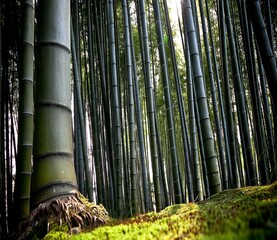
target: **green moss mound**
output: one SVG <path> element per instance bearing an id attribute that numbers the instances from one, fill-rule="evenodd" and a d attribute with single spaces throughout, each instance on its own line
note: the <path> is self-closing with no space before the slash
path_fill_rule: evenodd
<path id="1" fill-rule="evenodd" d="M 50 231 L 44 239 L 118 239 L 122 240 L 127 239 L 199 239 L 203 240 L 212 239 L 222 240 L 235 239 L 277 239 L 277 181 L 269 186 L 247 187 L 239 189 L 224 191 L 213 196 L 208 200 L 198 203 L 180 204 L 171 206 L 158 213 L 152 212 L 129 219 L 121 220 L 110 220 L 105 226 L 101 226 L 90 232 L 83 232 L 79 231 L 68 233 L 69 232 Z"/>

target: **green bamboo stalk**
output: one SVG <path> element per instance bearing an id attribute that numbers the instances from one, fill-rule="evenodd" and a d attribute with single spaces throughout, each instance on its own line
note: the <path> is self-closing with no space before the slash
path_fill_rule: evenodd
<path id="1" fill-rule="evenodd" d="M 173 179 L 174 193 L 175 203 L 181 203 L 182 201 L 181 189 L 180 178 L 178 170 L 179 161 L 178 158 L 176 146 L 176 134 L 175 130 L 173 112 L 171 96 L 171 89 L 169 81 L 169 77 L 167 59 L 163 38 L 163 33 L 161 20 L 161 16 L 159 4 L 160 4 L 158 0 L 153 0 L 154 13 L 156 25 L 156 30 L 158 45 L 160 60 L 164 92 L 166 108 L 167 124 L 167 132 L 169 141 L 169 145 L 171 160 Z"/>
<path id="2" fill-rule="evenodd" d="M 18 154 L 16 160 L 16 176 L 14 205 L 16 217 L 15 225 L 19 224 L 22 221 L 29 215 L 30 209 L 30 200 L 31 178 L 31 167 L 33 139 L 33 110 L 34 106 L 33 99 L 33 68 L 34 64 L 33 60 L 34 56 L 34 0 L 24 0 L 22 3 L 22 32 L 21 49 L 20 62 L 19 99 L 18 138 Z"/>
<path id="3" fill-rule="evenodd" d="M 272 47 L 272 51 L 274 54 L 274 46 L 273 41 L 274 43 L 273 36 L 274 35 L 273 32 L 272 15 L 271 12 L 272 11 L 271 7 L 270 0 L 266 0 L 265 3 L 265 10 L 266 8 L 265 14 L 266 24 L 268 36 L 270 43 L 271 49 Z"/>
<path id="4" fill-rule="evenodd" d="M 221 166 L 222 184 L 224 189 L 226 189 L 228 185 L 227 166 L 226 159 L 224 155 L 224 149 L 222 135 L 222 129 L 219 114 L 218 102 L 216 94 L 215 83 L 214 75 L 211 57 L 210 49 L 210 45 L 208 41 L 208 35 L 205 16 L 204 15 L 204 9 L 202 0 L 199 0 L 199 4 L 201 17 L 202 28 L 204 41 L 206 55 L 208 68 L 210 84 L 212 99 L 213 108 L 215 123 L 216 134 L 218 149 L 220 162 Z"/>
<path id="5" fill-rule="evenodd" d="M 122 0 L 122 4 L 124 21 L 125 46 L 126 54 L 126 71 L 128 86 L 128 120 L 129 130 L 130 160 L 130 164 L 131 186 L 131 204 L 132 214 L 136 214 L 138 211 L 137 205 L 138 205 L 137 173 L 136 158 L 135 130 L 135 117 L 134 98 L 133 91 L 134 93 L 133 84 L 133 77 L 132 62 L 131 47 L 129 19 L 127 2 L 126 0 Z"/>
<path id="6" fill-rule="evenodd" d="M 270 45 L 270 42 L 262 14 L 259 0 L 245 0 L 248 8 L 249 14 L 252 24 L 253 29 L 257 42 L 262 61 L 265 71 L 272 100 L 272 105 L 273 105 L 272 109 L 275 125 L 277 122 L 277 94 L 275 94 L 277 87 L 277 72 L 276 59 L 274 55 L 273 50 Z M 276 125 L 274 133 L 275 139 L 277 139 L 276 135 L 277 137 Z"/>
<path id="7" fill-rule="evenodd" d="M 159 171 L 158 156 L 156 139 L 155 118 L 154 100 L 153 93 L 153 81 L 151 77 L 150 57 L 149 50 L 149 42 L 147 28 L 146 14 L 145 9 L 145 5 L 144 1 L 139 1 L 139 5 L 141 25 L 143 44 L 144 68 L 145 68 L 144 72 L 145 82 L 147 101 L 147 109 L 149 126 L 150 142 L 150 146 L 152 165 L 154 184 L 156 207 L 158 211 L 162 209 L 161 196 L 160 176 Z"/>
<path id="8" fill-rule="evenodd" d="M 72 22 L 72 27 L 74 31 L 74 35 L 76 51 L 77 62 L 80 73 L 82 72 L 81 57 L 81 50 L 80 44 L 81 46 L 81 42 L 80 19 L 79 4 L 79 0 L 72 0 L 71 3 Z M 82 83 L 82 74 L 80 74 L 80 80 Z"/>
<path id="9" fill-rule="evenodd" d="M 229 78 L 229 72 L 227 60 L 228 58 L 226 38 L 226 33 L 225 16 L 223 4 L 223 1 L 218 1 L 218 13 L 219 17 L 218 21 L 220 34 L 220 48 L 221 54 L 222 74 L 222 78 L 224 90 L 224 102 L 225 106 L 226 124 L 226 130 L 225 134 L 228 141 L 228 143 L 225 139 L 226 146 L 229 150 L 230 154 L 230 161 L 228 165 L 229 183 L 231 188 L 238 187 L 237 167 L 238 157 L 236 148 L 235 125 L 235 121 L 233 117 L 232 111 L 231 90 Z"/>
<path id="10" fill-rule="evenodd" d="M 0 2 L 0 13 L 1 18 L 0 29 L 0 61 L 1 65 L 0 72 L 0 187 L 1 191 L 0 192 L 0 196 L 1 206 L 6 206 L 6 175 L 5 150 L 5 123 L 4 125 L 5 118 L 5 114 L 4 110 L 5 106 L 5 90 L 4 69 L 4 65 L 6 65 L 7 60 L 6 62 L 5 46 L 3 42 L 2 41 L 2 26 L 3 28 L 2 20 L 3 22 L 2 16 L 3 12 L 2 11 L 2 0 Z M 7 211 L 6 207 L 1 207 L 0 212 L 3 217 L 3 219 L 1 216 L 1 227 L 3 235 L 7 235 Z M 4 20 L 4 26 L 6 21 L 8 21 L 8 18 L 5 22 Z"/>
<path id="11" fill-rule="evenodd" d="M 199 113 L 199 109 L 197 104 L 194 104 L 195 112 L 195 116 L 197 129 L 198 137 L 199 150 L 200 156 L 198 160 L 199 174 L 202 174 L 201 179 L 199 181 L 201 184 L 199 193 L 195 200 L 200 201 L 201 201 L 205 198 L 209 198 L 211 196 L 209 183 L 207 166 L 206 162 L 206 158 L 204 150 L 204 144 L 200 122 L 200 117 L 199 119 L 200 114 Z M 194 98 L 196 98 L 196 93 L 195 86 L 193 86 L 193 90 Z M 200 165 L 201 163 L 201 167 Z M 202 182 L 203 180 L 203 184 Z"/>
<path id="12" fill-rule="evenodd" d="M 74 160 L 75 164 L 75 168 L 78 186 L 79 191 L 84 195 L 86 195 L 85 183 L 85 179 L 84 174 L 85 176 L 84 163 L 85 159 L 84 157 L 83 150 L 82 146 L 81 127 L 80 118 L 81 118 L 83 122 L 83 117 L 80 117 L 80 112 L 78 105 L 78 99 L 81 98 L 77 96 L 76 85 L 75 83 L 74 94 L 74 137 L 75 135 L 74 144 L 74 153 L 76 158 Z M 74 47 L 76 48 L 77 54 L 76 52 L 77 59 L 75 63 L 73 63 L 77 65 L 77 71 L 79 71 L 78 77 L 78 81 L 82 83 L 82 77 L 80 73 L 82 71 L 80 62 L 81 62 L 80 39 L 79 16 L 79 8 L 77 0 L 73 0 L 71 5 L 72 5 L 71 9 L 72 21 L 72 26 L 74 33 Z M 76 71 L 73 73 L 76 75 Z M 77 84 L 82 85 L 80 83 Z"/>
<path id="13" fill-rule="evenodd" d="M 148 175 L 146 167 L 146 155 L 145 150 L 144 135 L 144 131 L 142 117 L 141 104 L 139 88 L 138 84 L 137 63 L 136 65 L 135 52 L 133 38 L 132 28 L 131 27 L 129 28 L 130 34 L 130 41 L 132 58 L 133 74 L 134 97 L 136 116 L 138 137 L 139 149 L 140 157 L 141 169 L 143 192 L 143 196 L 145 212 L 151 211 L 150 210 L 150 196 L 148 182 Z M 127 1 L 127 3 L 128 7 L 127 7 L 129 18 L 129 26 L 131 26 L 130 12 L 130 10 L 129 6 Z"/>
<path id="14" fill-rule="evenodd" d="M 277 140 L 276 136 L 277 134 L 275 134 L 275 139 L 272 137 L 270 131 L 268 131 L 269 135 L 268 137 L 269 147 L 269 157 L 271 165 L 271 171 L 270 182 L 274 182 L 277 178 L 277 174 L 276 161 L 277 163 L 276 156 L 276 152 L 274 149 L 274 139 L 275 141 Z M 266 19 L 266 23 L 268 35 L 269 39 L 273 54 L 275 53 L 274 39 L 273 36 L 274 36 L 273 32 L 272 13 L 271 15 L 272 8 L 271 10 L 270 0 L 266 0 L 265 5 L 266 3 L 266 13 L 265 15 Z M 266 115 L 265 118 L 269 119 Z M 268 125 L 270 124 L 268 121 Z M 265 90 L 264 93 L 266 92 Z M 275 122 L 276 124 L 276 119 Z"/>
<path id="15" fill-rule="evenodd" d="M 244 145 L 243 150 L 245 153 L 246 159 L 245 159 L 248 165 L 249 174 L 251 185 L 256 185 L 257 183 L 256 168 L 251 146 L 251 142 L 249 130 L 249 126 L 248 122 L 246 105 L 245 98 L 245 94 L 242 81 L 241 82 L 241 77 L 238 64 L 238 59 L 235 45 L 233 29 L 232 28 L 231 19 L 228 1 L 224 0 L 224 9 L 226 16 L 225 21 L 226 19 L 226 24 L 228 35 L 229 44 L 231 56 L 231 60 L 232 72 L 235 89 L 236 94 L 235 94 L 237 102 L 238 110 L 238 114 L 240 119 L 239 124 L 240 122 L 240 130 L 243 137 Z"/>
<path id="16" fill-rule="evenodd" d="M 0 72 L 0 190 L 1 188 L 0 194 L 0 198 L 1 206 L 5 206 L 6 205 L 5 198 L 5 167 L 4 146 L 4 141 L 5 143 L 4 136 L 4 93 L 4 85 L 3 78 L 2 65 L 3 61 L 2 56 L 3 56 L 2 45 L 2 0 L 0 0 L 0 14 L 1 18 L 0 29 L 0 67 L 1 65 Z M 6 218 L 2 218 L 0 223 L 1 225 L 1 229 L 3 229 L 3 234 L 7 234 L 7 225 Z M 1 216 L 6 216 L 6 208 L 1 208 L 0 210 Z"/>
<path id="17" fill-rule="evenodd" d="M 34 135 L 33 160 L 33 165 L 31 203 L 32 209 L 40 203 L 57 196 L 73 194 L 77 191 L 77 182 L 74 168 L 72 142 L 71 96 L 70 83 L 70 3 L 66 0 L 61 0 L 57 1 L 53 0 L 40 0 L 38 3 L 38 17 L 37 22 L 38 26 L 37 41 L 36 69 L 37 73 L 35 103 L 35 111 L 34 122 L 35 126 Z"/>
<path id="18" fill-rule="evenodd" d="M 74 94 L 74 158 L 74 163 L 76 175 L 78 186 L 79 191 L 85 196 L 86 194 L 85 188 L 84 167 L 84 163 L 82 147 L 81 134 L 79 119 L 79 114 L 78 110 L 76 94 Z"/>
<path id="19" fill-rule="evenodd" d="M 214 70 L 217 88 L 219 105 L 221 112 L 220 110 L 222 124 L 223 130 L 224 136 L 223 134 L 224 139 L 225 149 L 225 155 L 227 164 L 227 175 L 228 181 L 225 186 L 225 187 L 229 188 L 230 178 L 232 175 L 231 170 L 229 173 L 229 168 L 228 166 L 231 166 L 230 147 L 228 140 L 227 132 L 226 119 L 224 108 L 222 93 L 220 81 L 218 66 L 218 63 L 216 57 L 214 39 L 212 32 L 209 9 L 207 0 L 205 0 L 207 18 L 209 37 L 211 46 L 212 56 L 212 62 L 214 66 Z"/>
<path id="20" fill-rule="evenodd" d="M 254 45 L 253 47 L 252 32 L 249 28 L 249 22 L 247 18 L 247 14 L 246 10 L 245 5 L 239 2 L 238 6 L 239 8 L 240 18 L 242 29 L 243 34 L 242 35 L 244 42 L 245 54 L 246 58 L 247 70 L 249 82 L 249 86 L 251 97 L 252 108 L 252 112 L 254 128 L 254 133 L 256 150 L 258 158 L 258 164 L 260 171 L 262 184 L 267 184 L 269 180 L 267 163 L 269 163 L 268 157 L 268 148 L 266 142 L 265 136 L 264 127 L 262 123 L 262 111 L 261 107 L 262 105 L 259 96 L 259 87 L 258 78 L 255 66 Z"/>
<path id="21" fill-rule="evenodd" d="M 104 122 L 105 126 L 105 135 L 106 133 L 105 139 L 107 142 L 107 147 L 108 151 L 107 154 L 107 158 L 108 163 L 111 167 L 112 171 L 112 175 L 109 176 L 111 180 L 112 185 L 110 190 L 113 194 L 116 190 L 116 178 L 114 158 L 114 151 L 112 143 L 112 137 L 110 119 L 111 119 L 110 112 L 109 107 L 110 109 L 110 103 L 108 99 L 108 88 L 106 83 L 107 75 L 105 65 L 106 67 L 105 59 L 104 44 L 106 44 L 105 40 L 104 35 L 106 29 L 104 27 L 102 22 L 103 14 L 102 12 L 106 12 L 105 6 L 102 6 L 102 1 L 95 1 L 93 7 L 93 20 L 95 24 L 96 46 L 97 53 L 99 64 L 99 73 L 101 90 L 101 94 L 103 103 L 102 105 L 105 118 Z M 112 204 L 117 200 L 111 202 Z"/>
<path id="22" fill-rule="evenodd" d="M 193 202 L 194 200 L 193 185 L 192 173 L 189 148 L 188 133 L 186 122 L 186 113 L 185 113 L 183 97 L 181 85 L 180 81 L 180 77 L 178 68 L 176 56 L 175 52 L 175 48 L 173 39 L 171 26 L 169 16 L 167 1 L 163 1 L 164 5 L 166 23 L 167 27 L 167 32 L 169 40 L 169 45 L 171 61 L 173 66 L 174 77 L 175 83 L 175 87 L 177 92 L 178 108 L 180 116 L 180 122 L 182 135 L 182 139 L 184 155 L 185 160 L 186 172 L 185 174 L 186 176 L 188 190 L 188 194 L 189 202 Z M 179 12 L 176 5 L 176 9 L 178 14 L 178 21 L 180 22 L 179 16 Z M 179 27 L 180 31 L 181 31 L 180 25 Z"/>
<path id="23" fill-rule="evenodd" d="M 92 184 L 92 180 L 88 162 L 86 135 L 85 118 L 83 107 L 81 91 L 81 83 L 80 74 L 78 66 L 78 62 L 75 45 L 75 38 L 73 30 L 73 28 L 71 28 L 71 41 L 72 53 L 73 69 L 75 90 L 77 103 L 78 113 L 78 118 L 80 126 L 80 131 L 81 149 L 83 157 L 84 166 L 86 177 L 86 189 L 88 196 L 89 201 L 93 201 Z"/>
<path id="24" fill-rule="evenodd" d="M 0 195 L 0 201 L 1 205 L 5 205 L 4 189 L 3 184 L 4 186 L 3 175 L 4 177 L 3 170 L 4 170 L 3 166 L 4 160 L 4 151 L 3 153 L 4 147 L 4 135 L 3 137 L 4 131 L 4 126 L 3 121 L 4 117 L 3 110 L 3 86 L 2 81 L 3 83 L 2 72 L 2 68 L 0 68 L 0 190 L 1 188 Z M 1 18 L 0 29 L 0 66 L 2 66 L 2 17 Z M 3 234 L 6 234 L 6 227 L 5 220 L 1 220 L 0 225 L 3 230 Z M 5 216 L 5 208 L 1 208 L 0 212 L 1 216 Z M 0 17 L 1 15 L 2 16 L 2 0 L 0 0 Z"/>
<path id="25" fill-rule="evenodd" d="M 221 188 L 219 172 L 216 154 L 215 154 L 213 134 L 212 132 L 207 101 L 204 84 L 202 71 L 200 62 L 198 46 L 197 45 L 197 39 L 193 19 L 191 4 L 189 0 L 183 0 L 183 12 L 185 20 L 186 32 L 188 39 L 189 46 L 192 63 L 192 67 L 197 100 L 197 104 L 199 109 L 199 116 L 202 133 L 203 139 L 204 149 L 207 166 L 210 190 L 211 194 L 214 194 L 222 190 Z"/>
<path id="26" fill-rule="evenodd" d="M 198 198 L 201 196 L 201 180 L 199 162 L 199 158 L 197 140 L 196 115 L 195 117 L 195 103 L 193 85 L 193 80 L 191 63 L 191 59 L 189 51 L 188 39 L 186 34 L 185 39 L 186 55 L 187 79 L 187 94 L 188 98 L 189 114 L 190 137 L 190 142 L 192 161 L 193 166 L 194 188 L 194 196 Z M 195 200 L 194 198 L 193 201 Z"/>
<path id="27" fill-rule="evenodd" d="M 167 139 L 164 137 L 163 136 L 161 137 L 160 135 L 158 120 L 157 111 L 155 111 L 155 122 L 156 134 L 157 140 L 156 138 L 157 143 L 158 157 L 159 169 L 160 179 L 162 204 L 163 207 L 168 206 L 172 204 L 172 200 L 170 203 L 170 198 L 171 200 L 173 195 L 172 192 L 173 188 L 169 189 L 167 186 L 167 184 L 171 186 L 172 186 L 172 176 L 171 172 L 169 173 L 167 173 L 167 177 L 169 180 L 166 179 L 166 175 L 165 173 L 166 169 L 169 170 L 169 169 L 168 165 L 165 170 L 165 166 L 164 168 L 165 162 L 163 156 L 162 149 L 166 148 L 164 147 L 163 147 L 161 142 L 161 138 L 163 139 L 165 138 L 165 142 Z M 155 110 L 156 108 L 156 102 L 155 104 Z M 161 128 L 164 129 L 166 128 Z"/>
<path id="28" fill-rule="evenodd" d="M 182 134 L 184 135 L 185 148 L 184 148 L 186 159 L 186 167 L 187 167 L 186 171 L 190 171 L 191 178 L 190 183 L 188 182 L 191 186 L 189 191 L 191 192 L 189 197 L 189 201 L 194 201 L 194 183 L 193 181 L 194 175 L 192 157 L 193 152 L 192 154 L 191 148 L 192 148 L 190 141 L 190 130 L 186 125 L 186 112 L 184 108 L 184 104 L 182 104 L 181 118 L 183 123 L 182 122 L 183 127 L 182 128 L 184 129 Z M 186 59 L 188 59 L 188 44 L 185 44 L 184 35 L 185 34 L 181 34 L 182 45 L 183 51 L 184 54 Z M 179 31 L 182 32 L 182 28 L 180 18 L 180 14 L 176 4 L 176 6 L 178 15 L 178 21 Z M 191 74 L 191 73 L 188 69 L 191 69 L 190 64 L 190 60 L 185 62 L 188 67 L 187 67 L 187 73 Z M 190 77 L 190 75 L 187 76 Z M 177 89 L 179 88 L 178 86 Z"/>
<path id="29" fill-rule="evenodd" d="M 92 22 L 92 18 L 91 13 L 92 15 L 91 6 L 91 0 L 87 0 L 87 4 L 88 30 L 88 50 L 89 68 L 90 90 L 91 105 L 91 109 L 92 133 L 93 141 L 94 157 L 96 176 L 97 186 L 96 184 L 97 190 L 97 202 L 102 203 L 104 204 L 103 199 L 103 180 L 101 176 L 102 175 L 103 175 L 101 171 L 101 156 L 99 132 L 98 123 L 98 113 L 97 108 L 98 106 L 97 101 L 98 101 L 96 93 L 96 87 L 94 74 L 95 74 L 93 62 L 94 58 L 93 51 L 93 43 Z"/>
<path id="30" fill-rule="evenodd" d="M 117 75 L 116 49 L 115 42 L 114 15 L 113 0 L 109 0 L 108 4 L 109 22 L 109 39 L 110 61 L 111 81 L 112 103 L 112 108 L 113 116 L 112 118 L 114 130 L 114 150 L 116 165 L 116 170 L 117 202 L 117 210 L 120 217 L 123 213 L 123 200 L 122 177 L 122 145 L 121 126 L 119 96 L 119 90 Z"/>
<path id="31" fill-rule="evenodd" d="M 151 71 L 153 82 L 154 112 L 155 120 L 154 118 L 155 124 L 156 134 L 158 165 L 160 178 L 161 192 L 161 196 L 162 208 L 169 205 L 173 202 L 172 199 L 173 194 L 172 193 L 173 187 L 169 190 L 167 186 L 167 182 L 172 187 L 172 174 L 165 175 L 166 170 L 165 168 L 169 169 L 168 166 L 164 167 L 165 163 L 164 156 L 168 157 L 168 149 L 163 146 L 167 146 L 167 139 L 160 135 L 165 132 L 165 127 L 160 127 L 165 125 L 160 124 L 157 100 L 157 92 L 156 69 L 156 64 L 155 64 L 158 59 L 156 56 L 156 52 L 155 47 L 153 47 L 154 42 L 153 37 L 152 25 L 153 19 L 153 15 L 151 5 L 149 0 L 147 3 L 148 19 L 149 39 L 150 46 L 151 64 L 152 71 Z M 161 117 L 164 119 L 164 116 Z M 165 151 L 162 150 L 165 149 Z"/>
<path id="32" fill-rule="evenodd" d="M 276 154 L 275 145 L 275 141 L 273 131 L 273 125 L 271 117 L 271 113 L 269 105 L 269 97 L 268 90 L 266 86 L 266 79 L 260 56 L 259 57 L 259 52 L 257 53 L 258 57 L 259 75 L 259 77 L 261 85 L 261 90 L 263 102 L 263 104 L 264 120 L 266 128 L 266 132 L 267 132 L 266 136 L 269 147 L 270 171 L 271 170 L 270 182 L 274 182 L 277 178 L 277 170 L 276 165 L 277 163 L 276 158 L 277 158 Z"/>

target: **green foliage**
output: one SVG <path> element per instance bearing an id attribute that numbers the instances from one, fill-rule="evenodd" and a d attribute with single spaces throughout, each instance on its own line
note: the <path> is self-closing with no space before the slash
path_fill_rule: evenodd
<path id="1" fill-rule="evenodd" d="M 171 206 L 158 213 L 152 212 L 129 219 L 122 220 L 116 219 L 109 221 L 106 226 L 99 227 L 91 232 L 76 234 L 71 234 L 69 239 L 167 239 L 199 239 L 203 240 L 214 239 L 273 239 L 277 236 L 277 181 L 271 185 L 259 187 L 248 187 L 226 191 L 217 194 L 205 201 L 199 203 L 179 204 Z M 51 232 L 43 239 L 68 239 L 70 235 L 57 232 Z"/>

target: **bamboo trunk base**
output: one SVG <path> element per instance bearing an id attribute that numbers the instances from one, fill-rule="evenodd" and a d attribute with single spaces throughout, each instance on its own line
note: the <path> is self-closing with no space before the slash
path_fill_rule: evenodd
<path id="1" fill-rule="evenodd" d="M 84 231 L 93 229 L 101 225 L 105 224 L 108 219 L 108 214 L 105 208 L 101 205 L 97 205 L 88 201 L 84 196 L 78 192 L 74 194 L 58 197 L 48 200 L 38 205 L 39 206 L 32 211 L 27 219 L 20 225 L 19 230 L 17 234 L 17 239 L 33 239 L 33 237 L 41 238 L 45 235 L 50 231 L 54 229 L 65 231 L 69 231 L 71 234 L 75 234 Z"/>

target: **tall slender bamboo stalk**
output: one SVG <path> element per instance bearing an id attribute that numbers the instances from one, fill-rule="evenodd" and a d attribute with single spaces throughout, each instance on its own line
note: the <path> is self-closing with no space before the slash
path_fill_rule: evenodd
<path id="1" fill-rule="evenodd" d="M 218 19 L 220 39 L 221 62 L 222 68 L 222 78 L 224 91 L 225 116 L 226 114 L 226 130 L 225 134 L 228 141 L 225 140 L 226 146 L 230 153 L 230 161 L 228 165 L 229 183 L 231 188 L 238 186 L 237 172 L 237 168 L 238 156 L 236 146 L 235 127 L 235 123 L 232 112 L 232 100 L 230 83 L 229 76 L 229 70 L 227 61 L 228 57 L 227 49 L 226 36 L 225 14 L 224 11 L 223 1 L 218 1 Z"/>
<path id="2" fill-rule="evenodd" d="M 112 103 L 112 110 L 113 116 L 112 118 L 114 130 L 114 150 L 116 165 L 116 183 L 117 189 L 116 187 L 117 193 L 117 210 L 120 217 L 123 213 L 123 206 L 124 200 L 123 200 L 122 177 L 122 147 L 121 124 L 119 98 L 118 94 L 119 94 L 118 86 L 117 69 L 115 41 L 114 15 L 113 0 L 109 0 L 108 4 L 109 22 L 109 38 L 110 60 L 111 81 Z"/>
<path id="3" fill-rule="evenodd" d="M 151 77 L 150 55 L 149 52 L 149 42 L 147 28 L 146 14 L 145 9 L 145 5 L 144 1 L 139 1 L 139 5 L 141 24 L 142 33 L 143 41 L 143 52 L 145 68 L 144 72 L 145 82 L 147 101 L 147 108 L 149 125 L 150 137 L 150 144 L 152 165 L 154 184 L 155 194 L 156 206 L 157 210 L 162 210 L 161 195 L 160 177 L 159 170 L 158 157 L 156 137 L 155 118 L 154 102 L 153 91 L 153 81 Z"/>
<path id="4" fill-rule="evenodd" d="M 93 62 L 94 57 L 93 52 L 93 41 L 92 22 L 92 18 L 91 13 L 92 15 L 91 6 L 91 0 L 87 0 L 87 4 L 88 26 L 88 48 L 89 70 L 90 87 L 91 99 L 91 110 L 92 128 L 93 146 L 94 154 L 95 168 L 97 183 L 96 188 L 97 186 L 97 198 L 98 202 L 103 203 L 103 181 L 101 170 L 101 158 L 100 143 L 98 123 L 99 118 L 97 109 L 98 105 L 97 104 L 98 100 L 96 92 L 95 74 Z"/>
<path id="5" fill-rule="evenodd" d="M 146 166 L 146 155 L 145 150 L 144 135 L 144 131 L 142 117 L 141 104 L 139 88 L 138 81 L 137 66 L 135 57 L 135 53 L 132 28 L 131 27 L 129 27 L 130 35 L 130 40 L 132 59 L 133 78 L 134 94 L 134 99 L 136 112 L 137 130 L 138 134 L 139 150 L 140 155 L 141 171 L 142 178 L 143 194 L 144 204 L 145 210 L 146 212 L 150 211 L 150 202 L 148 180 L 148 174 Z M 131 8 L 127 7 L 128 11 L 129 18 L 129 26 L 130 26 L 131 26 L 130 9 Z M 128 1 L 127 4 L 128 6 Z"/>
<path id="6" fill-rule="evenodd" d="M 74 80 L 76 95 L 77 104 L 78 112 L 78 118 L 80 126 L 80 135 L 81 139 L 80 139 L 82 144 L 81 147 L 82 152 L 84 161 L 84 167 L 86 175 L 86 188 L 88 195 L 88 197 L 89 201 L 93 201 L 92 186 L 92 180 L 88 162 L 87 148 L 86 135 L 85 118 L 82 101 L 81 92 L 81 86 L 80 73 L 78 69 L 77 57 L 75 45 L 75 40 L 73 30 L 72 28 L 71 33 L 71 39 L 73 67 L 74 76 Z"/>
<path id="7" fill-rule="evenodd" d="M 270 42 L 266 28 L 261 11 L 260 2 L 259 0 L 245 0 L 248 8 L 249 14 L 252 24 L 260 54 L 261 54 L 262 61 L 265 71 L 272 100 L 273 106 L 272 110 L 275 123 L 273 124 L 277 124 L 277 94 L 274 93 L 277 88 L 277 71 L 276 60 L 273 51 L 271 47 Z M 276 140 L 277 138 L 277 130 L 274 133 Z M 275 128 L 276 130 L 276 125 Z"/>
<path id="8" fill-rule="evenodd" d="M 188 37 L 188 41 L 190 49 L 190 53 L 192 62 L 192 66 L 194 78 L 194 83 L 196 92 L 197 102 L 199 110 L 199 116 L 202 133 L 206 161 L 209 181 L 210 189 L 211 194 L 215 194 L 221 190 L 220 178 L 216 154 L 215 154 L 213 134 L 212 132 L 207 101 L 204 84 L 202 71 L 200 62 L 198 46 L 197 45 L 197 39 L 193 19 L 191 4 L 190 0 L 183 0 L 183 12 L 185 20 L 186 29 L 186 33 Z"/>
<path id="9" fill-rule="evenodd" d="M 176 144 L 176 133 L 174 123 L 171 94 L 171 89 L 169 81 L 169 77 L 167 59 L 163 38 L 163 33 L 161 20 L 161 16 L 159 4 L 160 4 L 158 0 L 153 0 L 154 13 L 156 25 L 156 32 L 157 36 L 161 67 L 164 92 L 166 108 L 167 124 L 168 137 L 169 141 L 169 145 L 171 160 L 173 179 L 174 193 L 175 203 L 181 203 L 182 201 L 181 188 L 179 172 L 179 161 L 177 153 Z"/>
<path id="10" fill-rule="evenodd" d="M 224 189 L 226 189 L 228 185 L 227 166 L 226 159 L 224 153 L 224 149 L 222 135 L 222 129 L 219 114 L 218 102 L 216 94 L 215 83 L 214 75 L 211 57 L 210 49 L 210 45 L 208 41 L 208 35 L 205 16 L 204 15 L 204 9 L 202 0 L 199 0 L 199 4 L 201 17 L 202 28 L 204 41 L 206 55 L 208 68 L 210 84 L 212 99 L 213 108 L 215 123 L 216 134 L 218 149 L 220 162 L 221 166 L 222 184 Z"/>
<path id="11" fill-rule="evenodd" d="M 129 19 L 127 2 L 126 0 L 122 0 L 122 4 L 124 20 L 125 45 L 126 53 L 126 72 L 128 84 L 128 113 L 129 128 L 130 162 L 131 186 L 131 199 L 132 213 L 135 215 L 138 211 L 137 207 L 138 203 L 138 192 L 137 185 L 138 187 L 137 178 L 136 153 L 135 136 L 135 113 L 134 104 L 133 73 L 132 62 L 131 45 Z"/>
<path id="12" fill-rule="evenodd" d="M 18 140 L 18 153 L 16 161 L 16 172 L 15 195 L 14 203 L 16 218 L 16 225 L 29 216 L 30 206 L 30 199 L 31 177 L 31 163 L 32 157 L 33 135 L 33 88 L 34 44 L 34 0 L 24 0 L 22 3 L 22 17 L 23 21 L 22 30 L 22 37 L 20 63 L 20 71 L 21 73 L 19 77 L 20 91 L 19 95 L 20 101 L 19 101 Z"/>
<path id="13" fill-rule="evenodd" d="M 234 35 L 232 27 L 230 12 L 229 8 L 229 4 L 227 0 L 224 0 L 224 9 L 226 16 L 226 22 L 231 58 L 232 71 L 235 89 L 239 116 L 241 125 L 240 126 L 240 130 L 242 134 L 244 143 L 243 151 L 245 152 L 246 159 L 247 165 L 248 163 L 249 174 L 251 185 L 256 185 L 257 183 L 256 168 L 252 150 L 251 145 L 251 141 L 250 137 L 248 120 L 247 113 L 247 109 L 245 99 L 245 94 L 243 84 L 241 80 L 241 77 L 239 69 L 237 53 L 235 45 Z"/>
<path id="14" fill-rule="evenodd" d="M 163 1 L 164 5 L 166 23 L 167 27 L 167 32 L 169 40 L 169 45 L 171 61 L 173 66 L 174 77 L 175 83 L 175 87 L 177 92 L 178 108 L 180 116 L 180 123 L 181 127 L 182 137 L 183 146 L 186 170 L 186 174 L 185 172 L 187 182 L 188 194 L 188 198 L 190 202 L 194 202 L 193 183 L 192 174 L 192 170 L 190 158 L 189 144 L 188 135 L 188 131 L 186 123 L 186 113 L 185 113 L 183 97 L 181 85 L 180 81 L 180 77 L 178 67 L 176 56 L 174 43 L 172 34 L 172 30 L 169 17 L 169 13 L 167 3 L 167 1 Z M 178 14 L 178 21 L 179 19 L 179 12 L 177 8 Z"/>

